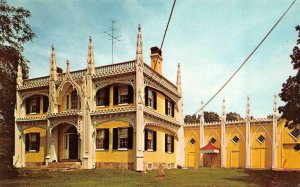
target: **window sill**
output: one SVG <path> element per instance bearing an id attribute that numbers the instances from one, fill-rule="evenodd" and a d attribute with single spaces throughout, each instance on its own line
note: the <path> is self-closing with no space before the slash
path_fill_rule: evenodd
<path id="1" fill-rule="evenodd" d="M 152 149 L 147 149 L 147 152 L 154 152 L 154 150 Z"/>
<path id="2" fill-rule="evenodd" d="M 96 149 L 96 151 L 102 151 L 100 152 L 104 151 L 108 151 L 108 149 Z"/>
<path id="3" fill-rule="evenodd" d="M 35 112 L 30 112 L 32 113 L 28 113 L 31 114 L 38 114 Z"/>
<path id="4" fill-rule="evenodd" d="M 119 148 L 116 150 L 121 151 L 128 151 L 128 148 Z"/>
<path id="5" fill-rule="evenodd" d="M 118 106 L 128 105 L 130 103 L 121 103 L 117 105 L 120 105 Z"/>
<path id="6" fill-rule="evenodd" d="M 173 152 L 164 152 L 167 154 L 173 154 Z"/>
<path id="7" fill-rule="evenodd" d="M 30 150 L 27 152 L 32 153 L 39 152 L 35 150 L 34 150 Z"/>
<path id="8" fill-rule="evenodd" d="M 95 106 L 98 108 L 102 108 L 107 107 L 109 106 L 103 105 L 99 105 L 101 106 Z"/>

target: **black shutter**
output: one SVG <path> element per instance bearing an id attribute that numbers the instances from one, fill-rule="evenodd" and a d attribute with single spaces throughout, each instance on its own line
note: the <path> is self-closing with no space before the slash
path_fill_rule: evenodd
<path id="1" fill-rule="evenodd" d="M 148 106 L 148 87 L 145 87 L 145 105 Z"/>
<path id="2" fill-rule="evenodd" d="M 157 93 L 155 92 L 153 92 L 153 99 L 154 105 L 154 109 L 157 109 Z"/>
<path id="3" fill-rule="evenodd" d="M 29 114 L 30 112 L 30 98 L 28 98 L 25 100 L 26 110 L 26 114 Z"/>
<path id="4" fill-rule="evenodd" d="M 104 149 L 109 149 L 109 129 L 104 129 L 105 136 L 104 137 Z"/>
<path id="5" fill-rule="evenodd" d="M 36 151 L 39 152 L 40 146 L 40 133 L 36 133 Z"/>
<path id="6" fill-rule="evenodd" d="M 172 112 L 172 117 L 174 117 L 174 111 L 175 103 L 173 101 L 171 106 Z"/>
<path id="7" fill-rule="evenodd" d="M 144 149 L 146 152 L 148 148 L 147 144 L 148 136 L 148 129 L 145 129 L 145 133 L 144 140 L 145 140 L 144 143 Z"/>
<path id="8" fill-rule="evenodd" d="M 25 134 L 25 151 L 27 151 L 28 153 L 29 149 L 29 134 L 27 134 L 29 133 Z"/>
<path id="9" fill-rule="evenodd" d="M 168 115 L 168 101 L 165 97 L 165 114 Z"/>
<path id="10" fill-rule="evenodd" d="M 157 137 L 156 139 L 157 136 L 156 131 L 153 131 L 153 151 L 156 151 L 157 149 Z"/>
<path id="11" fill-rule="evenodd" d="M 49 105 L 49 101 L 48 97 L 44 96 L 43 97 L 43 113 L 46 113 L 48 110 Z"/>
<path id="12" fill-rule="evenodd" d="M 109 101 L 110 95 L 109 97 L 110 92 L 110 88 L 108 85 L 105 89 L 105 106 L 109 106 Z"/>
<path id="13" fill-rule="evenodd" d="M 171 136 L 171 151 L 173 154 L 174 150 L 174 136 Z"/>
<path id="14" fill-rule="evenodd" d="M 114 97 L 113 103 L 114 105 L 118 105 L 118 86 L 114 86 L 113 89 L 113 96 L 114 94 L 113 99 Z"/>
<path id="15" fill-rule="evenodd" d="M 36 113 L 40 113 L 40 97 L 38 97 L 40 96 L 36 97 Z"/>
<path id="16" fill-rule="evenodd" d="M 168 152 L 167 147 L 167 140 L 168 136 L 169 135 L 165 134 L 165 152 Z"/>
<path id="17" fill-rule="evenodd" d="M 128 149 L 132 149 L 133 147 L 133 129 L 134 128 L 130 127 L 128 129 Z"/>
<path id="18" fill-rule="evenodd" d="M 133 91 L 133 87 L 130 85 L 128 85 L 128 103 L 133 103 L 133 94 L 134 96 Z"/>
<path id="19" fill-rule="evenodd" d="M 113 149 L 118 149 L 118 128 L 113 128 Z"/>

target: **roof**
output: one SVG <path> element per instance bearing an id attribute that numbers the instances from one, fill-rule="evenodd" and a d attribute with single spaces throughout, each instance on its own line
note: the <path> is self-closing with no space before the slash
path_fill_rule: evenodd
<path id="1" fill-rule="evenodd" d="M 200 147 L 200 152 L 203 153 L 219 153 L 219 149 L 214 146 L 210 141 L 207 145 L 201 148 Z"/>

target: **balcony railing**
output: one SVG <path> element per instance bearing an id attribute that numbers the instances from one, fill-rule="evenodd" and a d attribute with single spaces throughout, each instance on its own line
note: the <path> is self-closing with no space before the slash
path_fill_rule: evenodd
<path id="1" fill-rule="evenodd" d="M 116 64 L 109 65 L 98 67 L 96 67 L 95 72 L 94 78 L 95 77 L 109 75 L 114 74 L 118 74 L 123 73 L 130 72 L 135 70 L 135 61 L 127 61 L 129 62 L 125 62 Z"/>

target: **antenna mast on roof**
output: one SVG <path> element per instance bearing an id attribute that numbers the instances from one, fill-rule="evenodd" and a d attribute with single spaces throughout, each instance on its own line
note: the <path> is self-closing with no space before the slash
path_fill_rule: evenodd
<path id="1" fill-rule="evenodd" d="M 120 35 L 115 36 L 116 34 L 116 30 L 117 30 L 114 25 L 116 21 L 112 19 L 111 18 L 111 23 L 112 25 L 110 31 L 110 33 L 105 31 L 103 33 L 107 35 L 109 38 L 107 39 L 111 40 L 111 44 L 112 58 L 112 65 L 114 62 L 113 56 L 114 52 L 114 44 L 119 41 L 122 41 L 118 39 L 122 36 Z"/>

